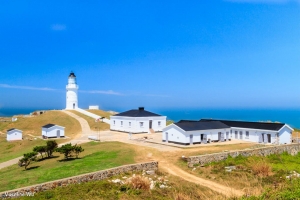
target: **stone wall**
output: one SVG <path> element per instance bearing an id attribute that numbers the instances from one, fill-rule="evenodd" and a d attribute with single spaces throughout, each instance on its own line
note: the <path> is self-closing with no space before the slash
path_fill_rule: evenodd
<path id="1" fill-rule="evenodd" d="M 0 193 L 0 198 L 8 198 L 12 197 L 33 195 L 35 193 L 48 190 L 53 189 L 57 187 L 62 187 L 66 186 L 70 184 L 77 184 L 91 181 L 100 180 L 106 179 L 111 177 L 117 175 L 127 172 L 130 172 L 146 170 L 157 170 L 158 168 L 158 162 L 154 161 L 153 162 L 141 163 L 129 165 L 126 165 L 114 168 L 109 169 L 85 174 L 67 178 L 53 181 L 39 184 L 22 188 L 20 188 Z"/>
<path id="2" fill-rule="evenodd" d="M 300 144 L 289 144 L 287 145 L 273 146 L 255 149 L 242 150 L 236 151 L 225 152 L 210 154 L 195 156 L 191 156 L 186 159 L 189 167 L 193 167 L 196 164 L 204 165 L 209 163 L 214 162 L 225 160 L 226 160 L 229 155 L 232 157 L 236 157 L 239 155 L 247 157 L 250 156 L 266 156 L 272 154 L 280 154 L 284 152 L 288 152 L 289 154 L 294 155 L 300 152 Z"/>

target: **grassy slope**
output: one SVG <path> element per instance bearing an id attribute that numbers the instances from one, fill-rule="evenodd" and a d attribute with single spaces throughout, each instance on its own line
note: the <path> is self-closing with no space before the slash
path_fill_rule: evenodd
<path id="1" fill-rule="evenodd" d="M 41 136 L 41 127 L 49 123 L 57 124 L 58 125 L 66 127 L 65 132 L 66 136 L 72 137 L 81 131 L 81 127 L 78 121 L 75 119 L 64 113 L 60 111 L 49 111 L 41 115 L 33 117 L 18 117 L 18 121 L 14 122 L 0 122 L 0 130 L 1 132 L 6 133 L 6 129 L 7 130 L 11 128 L 16 128 L 22 130 L 24 135 L 30 134 L 36 136 Z"/>
<path id="2" fill-rule="evenodd" d="M 52 123 L 60 125 L 65 127 L 66 136 L 73 137 L 82 130 L 78 121 L 62 112 L 58 111 L 49 111 L 44 114 L 39 116 L 27 118 L 19 117 L 17 122 L 0 122 L 0 132 L 6 133 L 6 129 L 15 128 L 23 130 L 23 141 L 6 142 L 6 134 L 2 134 L 0 136 L 0 163 L 20 156 L 31 151 L 35 146 L 41 145 L 45 143 L 43 140 L 39 139 L 34 140 L 32 137 L 27 135 L 28 134 L 35 136 L 41 136 L 41 126 L 42 126 L 48 123 Z M 66 139 L 57 140 L 58 143 L 62 143 L 67 141 Z"/>
<path id="3" fill-rule="evenodd" d="M 6 136 L 2 135 L 0 138 L 0 163 L 22 156 L 25 153 L 32 151 L 33 147 L 37 146 L 42 145 L 46 142 L 40 139 L 30 141 L 28 139 L 20 141 L 8 142 L 6 140 Z M 64 142 L 66 140 L 60 140 Z"/>
<path id="4" fill-rule="evenodd" d="M 108 119 L 110 119 L 110 117 L 112 114 L 108 112 L 101 110 L 86 110 L 89 112 L 93 113 L 102 117 L 104 117 Z"/>
<path id="5" fill-rule="evenodd" d="M 205 199 L 209 200 L 213 199 L 217 199 L 219 200 L 224 199 L 224 196 L 220 195 L 213 191 L 208 188 L 184 181 L 177 177 L 167 176 L 168 177 L 163 176 L 168 180 L 168 184 L 172 188 L 160 189 L 157 185 L 153 190 L 149 191 L 134 189 L 128 185 L 115 184 L 107 180 L 97 181 L 79 184 L 75 184 L 65 187 L 47 191 L 35 194 L 34 199 L 40 200 L 45 199 L 93 199 L 97 200 L 102 199 L 109 199 L 114 200 L 118 199 L 127 200 L 153 199 L 162 200 L 185 200 L 196 199 L 194 200 Z M 23 197 L 20 199 L 32 199 L 32 197 Z M 122 176 L 112 178 L 114 179 L 118 178 L 122 180 Z M 128 177 L 133 175 L 131 174 L 125 174 Z M 155 180 L 155 177 L 149 176 L 150 177 Z"/>
<path id="6" fill-rule="evenodd" d="M 115 142 L 99 143 L 95 141 L 80 145 L 86 150 L 80 155 L 80 159 L 77 159 L 69 161 L 58 161 L 63 159 L 63 155 L 54 152 L 54 158 L 32 163 L 29 167 L 30 169 L 25 171 L 23 166 L 22 168 L 16 165 L 11 166 L 0 170 L 0 191 L 10 190 L 12 189 L 45 182 L 68 177 L 86 173 L 123 165 L 135 163 L 134 162 L 135 151 L 129 145 L 121 143 Z"/>
<path id="7" fill-rule="evenodd" d="M 95 119 L 94 119 L 79 112 L 72 110 L 68 110 L 71 112 L 85 119 L 88 123 L 91 129 L 91 130 L 95 130 L 96 131 L 97 129 L 102 130 L 108 130 L 110 129 L 110 125 L 106 123 L 100 122 L 95 122 Z M 101 114 L 99 113 L 94 113 L 97 114 Z M 105 112 L 103 111 L 102 111 L 100 112 Z M 109 115 L 109 113 L 106 114 Z M 90 111 L 89 109 L 88 111 Z M 101 116 L 103 116 L 102 114 Z"/>

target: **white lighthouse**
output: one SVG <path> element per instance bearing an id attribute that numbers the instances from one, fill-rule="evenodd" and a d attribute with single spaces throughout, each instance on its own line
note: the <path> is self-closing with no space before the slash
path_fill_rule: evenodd
<path id="1" fill-rule="evenodd" d="M 66 87 L 66 109 L 69 110 L 73 110 L 78 108 L 78 94 L 77 96 L 78 88 L 79 88 L 76 81 L 76 77 L 74 73 L 72 72 L 71 72 L 68 79 L 68 85 Z"/>

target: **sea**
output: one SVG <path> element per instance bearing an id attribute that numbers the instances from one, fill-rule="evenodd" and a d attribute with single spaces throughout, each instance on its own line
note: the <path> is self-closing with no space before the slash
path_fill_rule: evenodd
<path id="1" fill-rule="evenodd" d="M 285 123 L 289 125 L 294 128 L 300 129 L 300 108 L 296 109 L 197 109 L 193 108 L 165 109 L 157 109 L 149 109 L 149 111 L 162 115 L 167 116 L 167 119 L 176 122 L 182 119 L 190 120 L 211 119 L 216 119 L 239 120 L 243 121 L 266 122 L 278 122 Z M 0 116 L 11 116 L 19 114 L 28 114 L 36 110 L 46 110 L 48 109 L 34 108 L 26 108 L 22 109 L 18 108 L 0 108 Z"/>

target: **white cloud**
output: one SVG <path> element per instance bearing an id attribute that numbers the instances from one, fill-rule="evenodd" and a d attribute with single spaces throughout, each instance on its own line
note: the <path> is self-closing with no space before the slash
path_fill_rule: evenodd
<path id="1" fill-rule="evenodd" d="M 52 30 L 57 31 L 62 31 L 66 30 L 66 25 L 62 24 L 53 24 L 51 27 Z"/>
<path id="2" fill-rule="evenodd" d="M 90 91 L 78 91 L 80 92 L 87 93 L 96 94 L 100 94 L 115 95 L 124 95 L 122 94 L 121 93 L 110 90 L 105 91 L 99 90 L 92 90 Z"/>
<path id="3" fill-rule="evenodd" d="M 47 88 L 32 87 L 30 86 L 20 86 L 12 85 L 4 84 L 0 84 L 0 87 L 3 88 L 19 89 L 32 90 L 36 90 L 49 91 L 53 91 L 57 89 Z"/>
<path id="4" fill-rule="evenodd" d="M 274 4 L 281 4 L 285 3 L 294 2 L 300 3 L 300 0 L 224 0 L 230 2 L 245 3 L 259 3 Z"/>

